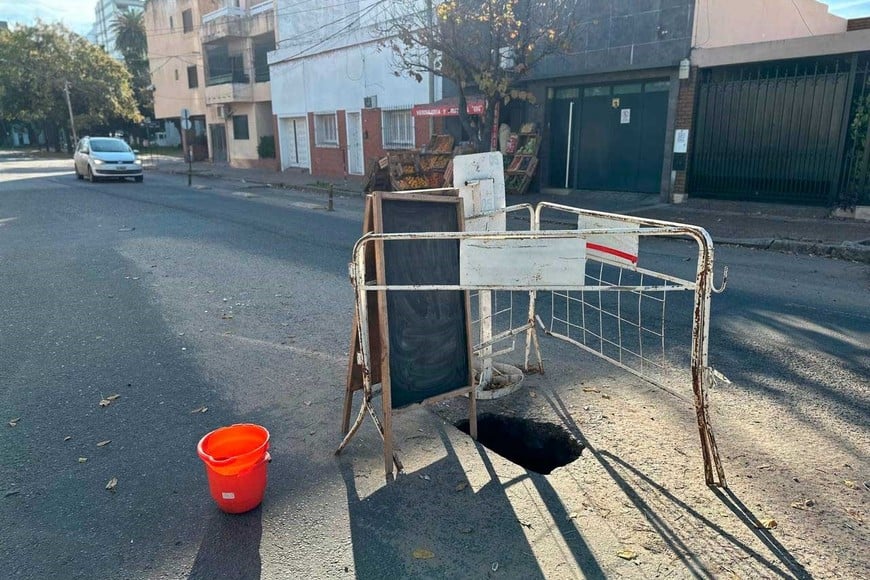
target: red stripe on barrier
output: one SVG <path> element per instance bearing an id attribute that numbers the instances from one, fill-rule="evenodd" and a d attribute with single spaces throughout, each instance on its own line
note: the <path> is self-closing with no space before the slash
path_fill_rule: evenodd
<path id="1" fill-rule="evenodd" d="M 609 247 L 593 243 L 587 243 L 587 249 L 592 250 L 611 255 L 630 261 L 632 264 L 636 264 L 638 260 L 638 256 Z"/>

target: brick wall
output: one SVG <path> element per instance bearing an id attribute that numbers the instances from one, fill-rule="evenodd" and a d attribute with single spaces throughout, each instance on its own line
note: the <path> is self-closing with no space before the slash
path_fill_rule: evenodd
<path id="1" fill-rule="evenodd" d="M 311 175 L 316 176 L 342 177 L 347 174 L 346 157 L 347 142 L 346 133 L 346 119 L 344 110 L 337 110 L 336 114 L 337 120 L 338 146 L 320 147 L 316 146 L 315 131 L 315 116 L 312 112 L 308 114 L 309 132 L 311 147 Z"/>
<path id="2" fill-rule="evenodd" d="M 415 148 L 421 148 L 429 143 L 431 136 L 429 129 L 429 118 L 419 117 L 414 120 L 415 128 Z"/>
<path id="3" fill-rule="evenodd" d="M 337 113 L 337 122 L 339 143 L 338 147 L 316 147 L 315 142 L 315 133 L 314 114 L 309 113 L 308 117 L 309 129 L 309 138 L 311 153 L 311 176 L 338 177 L 346 176 L 347 143 L 346 122 L 345 111 L 341 110 Z M 372 161 L 384 157 L 388 152 L 383 146 L 382 133 L 381 108 L 361 109 L 364 168 L 367 173 Z M 428 119 L 423 118 L 415 120 L 415 142 L 417 149 L 429 143 L 430 137 Z M 443 119 L 436 118 L 434 124 L 436 134 L 443 130 Z M 348 176 L 352 178 L 357 176 Z"/>
<path id="4" fill-rule="evenodd" d="M 693 125 L 695 98 L 698 76 L 698 67 L 691 67 L 689 78 L 680 80 L 675 123 L 675 130 L 685 129 L 689 130 L 688 148 L 686 156 L 686 170 L 675 170 L 675 178 L 672 191 L 675 195 L 687 193 L 686 184 L 686 179 L 693 138 Z"/>
<path id="5" fill-rule="evenodd" d="M 381 109 L 362 109 L 362 115 L 363 137 L 363 147 L 365 166 L 367 171 L 372 161 L 380 158 L 384 156 L 386 152 L 383 148 L 382 138 Z"/>

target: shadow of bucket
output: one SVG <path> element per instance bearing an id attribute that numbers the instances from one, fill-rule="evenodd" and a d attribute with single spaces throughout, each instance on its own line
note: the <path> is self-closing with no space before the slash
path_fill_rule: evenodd
<path id="1" fill-rule="evenodd" d="M 262 502 L 267 481 L 267 468 L 271 457 L 268 452 L 269 444 L 269 433 L 264 427 L 253 424 L 235 424 L 214 430 L 203 437 L 197 445 L 197 453 L 205 464 L 211 496 L 220 508 L 226 513 L 242 513 L 252 510 Z"/>

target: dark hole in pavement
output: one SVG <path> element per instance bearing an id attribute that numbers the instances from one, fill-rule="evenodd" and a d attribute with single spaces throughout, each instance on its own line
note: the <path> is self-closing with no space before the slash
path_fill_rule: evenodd
<path id="1" fill-rule="evenodd" d="M 580 457 L 583 447 L 567 430 L 558 425 L 526 419 L 489 414 L 483 414 L 478 417 L 478 440 L 482 445 L 509 460 L 531 471 L 542 474 L 548 474 L 558 467 L 566 465 Z M 469 433 L 469 420 L 463 420 L 454 425 L 467 434 Z"/>

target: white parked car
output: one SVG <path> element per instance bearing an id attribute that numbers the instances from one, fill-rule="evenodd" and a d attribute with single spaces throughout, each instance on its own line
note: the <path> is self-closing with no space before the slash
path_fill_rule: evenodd
<path id="1" fill-rule="evenodd" d="M 78 179 L 87 179 L 92 182 L 106 178 L 123 179 L 131 177 L 137 182 L 143 182 L 143 171 L 141 161 L 137 156 L 137 152 L 132 149 L 121 139 L 109 137 L 84 137 L 79 142 L 74 155 L 75 174 Z"/>

